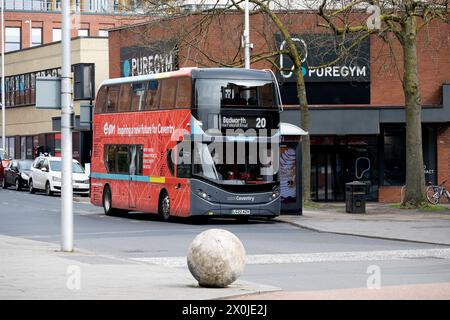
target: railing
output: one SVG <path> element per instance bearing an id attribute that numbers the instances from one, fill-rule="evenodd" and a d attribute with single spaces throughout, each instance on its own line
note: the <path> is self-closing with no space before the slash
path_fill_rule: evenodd
<path id="1" fill-rule="evenodd" d="M 126 0 L 72 0 L 71 2 L 73 10 L 77 12 L 96 13 L 106 13 L 110 14 L 127 12 L 127 8 L 134 9 L 137 2 Z M 5 0 L 5 10 L 20 11 L 61 11 L 61 0 Z"/>

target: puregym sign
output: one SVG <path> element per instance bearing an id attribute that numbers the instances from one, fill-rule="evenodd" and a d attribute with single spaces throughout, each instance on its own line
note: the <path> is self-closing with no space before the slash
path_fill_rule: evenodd
<path id="1" fill-rule="evenodd" d="M 121 76 L 126 77 L 173 71 L 178 69 L 176 50 L 176 47 L 173 42 L 159 42 L 151 45 L 126 47 L 120 49 L 121 63 Z"/>
<path id="2" fill-rule="evenodd" d="M 370 43 L 368 39 L 360 42 L 355 38 L 352 39 L 350 35 L 344 42 L 339 38 L 333 35 L 325 34 L 310 34 L 306 35 L 295 35 L 292 39 L 296 44 L 302 58 L 302 73 L 306 82 L 334 82 L 339 81 L 346 82 L 351 81 L 370 82 Z M 280 71 L 278 75 L 281 81 L 296 81 L 296 77 L 293 72 L 293 65 L 291 59 L 286 55 L 280 55 L 279 59 Z M 275 36 L 277 45 L 280 50 L 286 50 L 287 45 L 285 40 L 279 35 Z"/>

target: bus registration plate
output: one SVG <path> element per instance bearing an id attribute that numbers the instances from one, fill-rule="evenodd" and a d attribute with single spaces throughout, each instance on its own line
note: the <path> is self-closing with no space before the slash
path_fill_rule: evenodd
<path id="1" fill-rule="evenodd" d="M 251 212 L 251 210 L 247 209 L 233 209 L 231 212 L 231 214 L 238 214 L 249 215 Z"/>

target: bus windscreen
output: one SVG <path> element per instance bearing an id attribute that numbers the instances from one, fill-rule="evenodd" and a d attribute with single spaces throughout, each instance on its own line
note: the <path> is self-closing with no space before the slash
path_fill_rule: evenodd
<path id="1" fill-rule="evenodd" d="M 222 108 L 272 108 L 277 109 L 278 105 L 276 92 L 273 81 L 249 80 L 206 79 L 198 79 L 195 84 L 196 102 L 199 108 L 204 107 L 219 106 Z"/>

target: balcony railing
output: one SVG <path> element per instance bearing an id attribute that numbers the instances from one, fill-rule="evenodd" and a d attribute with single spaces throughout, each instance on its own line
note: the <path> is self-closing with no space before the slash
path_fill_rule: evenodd
<path id="1" fill-rule="evenodd" d="M 71 0 L 72 10 L 78 12 L 106 14 L 124 13 L 135 9 L 139 1 L 133 0 Z M 61 11 L 61 0 L 5 0 L 5 10 L 16 11 L 37 11 L 42 12 Z"/>

